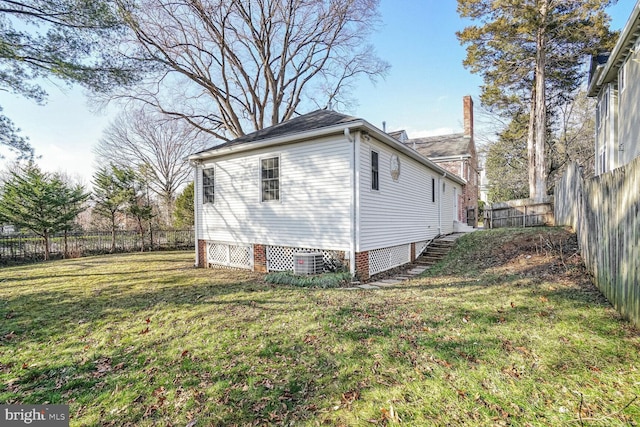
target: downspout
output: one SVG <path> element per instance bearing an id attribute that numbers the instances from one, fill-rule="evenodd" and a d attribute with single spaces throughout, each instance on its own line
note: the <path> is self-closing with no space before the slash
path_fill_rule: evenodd
<path id="1" fill-rule="evenodd" d="M 201 215 L 198 209 L 199 205 L 198 200 L 198 193 L 200 188 L 199 181 L 199 169 L 200 161 L 193 161 L 192 164 L 194 168 L 194 226 L 195 234 L 194 238 L 195 240 L 195 267 L 199 267 L 200 263 L 199 254 L 200 220 L 199 220 Z"/>
<path id="2" fill-rule="evenodd" d="M 438 233 L 440 236 L 442 233 L 442 198 L 443 196 L 440 189 L 441 187 L 442 180 L 446 178 L 447 174 L 446 170 L 438 180 L 438 186 L 436 190 L 436 191 L 438 195 Z"/>
<path id="3" fill-rule="evenodd" d="M 350 273 L 353 279 L 356 274 L 356 259 L 355 255 L 356 245 L 356 225 L 357 215 L 356 211 L 357 197 L 357 169 L 356 165 L 358 157 L 356 147 L 357 145 L 356 138 L 351 135 L 349 128 L 344 128 L 344 135 L 349 143 L 352 143 L 353 150 L 352 151 L 352 158 L 350 159 L 351 167 L 351 174 L 350 178 L 352 190 L 350 208 L 350 228 L 349 251 L 349 259 Z"/>

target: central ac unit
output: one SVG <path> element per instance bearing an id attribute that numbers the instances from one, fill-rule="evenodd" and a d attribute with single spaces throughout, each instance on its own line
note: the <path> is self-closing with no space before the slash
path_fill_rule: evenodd
<path id="1" fill-rule="evenodd" d="M 294 273 L 304 275 L 321 274 L 324 268 L 323 255 L 320 253 L 308 252 L 303 253 L 294 253 Z"/>

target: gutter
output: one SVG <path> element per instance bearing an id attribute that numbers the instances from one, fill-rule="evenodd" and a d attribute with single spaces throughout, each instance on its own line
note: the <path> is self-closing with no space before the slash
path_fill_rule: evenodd
<path id="1" fill-rule="evenodd" d="M 366 121 L 360 119 L 354 121 L 337 125 L 315 129 L 310 131 L 293 133 L 288 135 L 252 142 L 247 142 L 228 146 L 217 149 L 215 147 L 209 150 L 191 155 L 188 159 L 191 161 L 202 160 L 202 161 L 226 155 L 256 150 L 269 147 L 299 142 L 333 134 L 344 134 L 348 128 L 351 131 L 357 130 L 366 131 L 370 136 L 374 137 L 379 141 L 397 150 L 439 173 L 446 173 L 446 170 L 409 147 L 380 130 Z M 465 185 L 466 181 L 454 175 L 447 176 L 461 185 Z"/>
<path id="2" fill-rule="evenodd" d="M 194 154 L 188 157 L 189 161 L 200 160 L 206 160 L 234 153 L 256 150 L 273 146 L 293 143 L 313 139 L 317 137 L 338 133 L 344 133 L 346 137 L 347 130 L 364 126 L 364 120 L 355 121 L 333 126 L 321 128 L 303 132 L 298 132 L 288 135 L 261 140 L 253 142 L 246 142 L 228 146 L 217 149 L 214 147 L 206 151 Z"/>
<path id="3" fill-rule="evenodd" d="M 356 167 L 358 156 L 358 151 L 359 134 L 352 136 L 349 128 L 345 128 L 343 132 L 348 142 L 352 144 L 352 158 L 350 159 L 351 167 L 351 174 L 350 178 L 352 186 L 352 190 L 350 208 L 350 230 L 349 253 L 349 268 L 352 279 L 356 276 L 356 258 L 355 254 L 356 248 L 356 235 L 357 213 L 357 171 Z"/>

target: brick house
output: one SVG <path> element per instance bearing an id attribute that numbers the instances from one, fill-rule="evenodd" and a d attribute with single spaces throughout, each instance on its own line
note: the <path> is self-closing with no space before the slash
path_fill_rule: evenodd
<path id="1" fill-rule="evenodd" d="M 474 139 L 473 102 L 471 96 L 464 96 L 463 101 L 464 133 L 460 133 L 420 138 L 408 139 L 402 142 L 417 151 L 442 168 L 466 181 L 461 193 L 457 204 L 459 221 L 464 222 L 473 227 L 477 227 L 477 219 L 479 191 L 479 173 L 478 158 Z"/>

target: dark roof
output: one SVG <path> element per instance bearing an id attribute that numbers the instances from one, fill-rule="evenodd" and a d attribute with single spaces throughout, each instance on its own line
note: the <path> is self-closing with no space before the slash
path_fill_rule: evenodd
<path id="1" fill-rule="evenodd" d="M 404 142 L 405 145 L 414 149 L 424 156 L 431 159 L 435 158 L 466 155 L 470 153 L 470 144 L 471 138 L 465 137 L 463 133 L 455 134 L 410 139 Z"/>
<path id="2" fill-rule="evenodd" d="M 329 110 L 317 110 L 294 118 L 287 121 L 240 137 L 228 142 L 211 147 L 202 152 L 215 149 L 279 137 L 337 125 L 359 120 L 358 118 L 346 115 Z"/>

